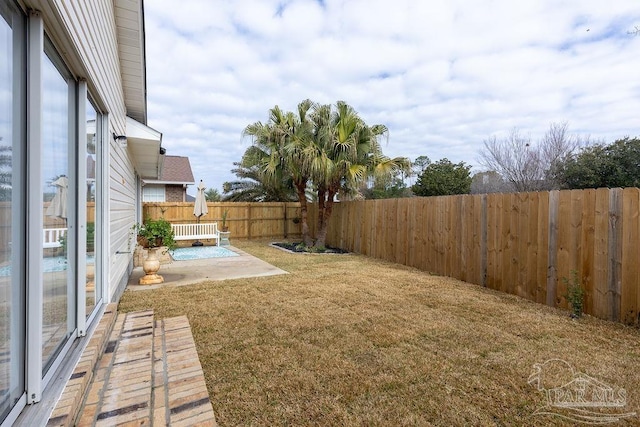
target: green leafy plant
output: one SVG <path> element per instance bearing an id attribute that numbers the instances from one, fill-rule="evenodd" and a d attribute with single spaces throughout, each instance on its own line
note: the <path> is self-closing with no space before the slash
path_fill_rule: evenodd
<path id="1" fill-rule="evenodd" d="M 86 246 L 87 252 L 94 252 L 95 248 L 95 223 L 93 222 L 87 222 L 86 229 L 86 234 L 87 232 L 86 239 Z"/>
<path id="2" fill-rule="evenodd" d="M 87 222 L 86 231 L 87 229 L 86 240 L 86 246 L 87 252 L 94 252 L 95 248 L 95 222 Z M 63 253 L 67 254 L 67 233 L 64 233 L 59 237 L 58 242 L 60 243 Z"/>
<path id="3" fill-rule="evenodd" d="M 176 247 L 173 230 L 170 223 L 166 220 L 162 218 L 155 220 L 148 218 L 141 224 L 135 224 L 135 230 L 137 231 L 138 243 L 145 248 L 153 248 L 162 246 L 166 246 L 170 250 Z"/>
<path id="4" fill-rule="evenodd" d="M 573 270 L 571 272 L 571 280 L 563 276 L 563 280 L 567 287 L 567 292 L 565 295 L 565 297 L 571 306 L 572 310 L 572 318 L 578 318 L 582 316 L 584 307 L 584 303 L 585 291 L 578 279 L 577 271 Z"/>

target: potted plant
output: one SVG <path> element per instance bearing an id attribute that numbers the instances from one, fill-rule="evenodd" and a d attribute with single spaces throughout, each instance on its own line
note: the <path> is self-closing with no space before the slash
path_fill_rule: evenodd
<path id="1" fill-rule="evenodd" d="M 222 246 L 226 246 L 230 244 L 229 239 L 230 235 L 229 228 L 226 222 L 228 214 L 228 210 L 225 209 L 222 214 L 222 221 L 221 230 L 218 234 L 219 240 L 219 245 Z"/>
<path id="2" fill-rule="evenodd" d="M 226 222 L 228 214 L 228 209 L 225 209 L 222 214 L 222 220 L 221 231 L 224 232 L 228 232 L 229 230 L 229 228 Z"/>
<path id="3" fill-rule="evenodd" d="M 169 249 L 173 249 L 176 245 L 173 230 L 170 223 L 166 220 L 162 218 L 155 220 L 147 218 L 142 225 L 138 224 L 135 227 L 137 231 L 138 243 L 142 246 L 148 249 L 148 255 L 142 264 L 145 275 L 138 282 L 145 285 L 162 283 L 165 279 L 157 273 L 160 267 L 160 262 L 157 251 L 161 246 L 165 246 Z"/>
<path id="4" fill-rule="evenodd" d="M 170 223 L 163 218 L 155 220 L 148 218 L 141 225 L 137 223 L 136 227 L 138 239 L 138 243 L 145 248 L 157 248 L 162 246 L 166 246 L 170 250 L 176 247 L 173 230 Z"/>

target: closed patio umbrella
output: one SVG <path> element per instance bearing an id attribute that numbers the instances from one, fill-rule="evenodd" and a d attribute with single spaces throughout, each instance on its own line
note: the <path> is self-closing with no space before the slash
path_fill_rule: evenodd
<path id="1" fill-rule="evenodd" d="M 194 211 L 193 213 L 197 220 L 197 232 L 199 235 L 199 228 L 200 218 L 208 213 L 208 208 L 205 195 L 205 188 L 203 181 L 201 180 L 197 189 L 197 193 L 195 199 Z M 191 245 L 193 246 L 201 246 L 204 244 L 198 240 Z"/>
<path id="2" fill-rule="evenodd" d="M 50 184 L 56 187 L 56 192 L 48 207 L 46 211 L 46 215 L 52 217 L 57 217 L 66 220 L 67 218 L 67 200 L 68 178 L 63 175 Z"/>

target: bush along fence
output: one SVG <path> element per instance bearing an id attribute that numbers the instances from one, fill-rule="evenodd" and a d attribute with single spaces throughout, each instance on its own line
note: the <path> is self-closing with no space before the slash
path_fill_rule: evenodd
<path id="1" fill-rule="evenodd" d="M 576 281 L 584 288 L 584 312 L 605 319 L 640 327 L 640 188 L 612 189 L 598 189 L 542 192 L 355 201 L 337 203 L 330 219 L 327 244 L 370 256 L 414 267 L 519 296 L 542 304 L 569 309 L 567 298 L 567 282 Z M 310 208 L 309 225 L 314 233 L 318 207 L 313 204 Z"/>
<path id="2" fill-rule="evenodd" d="M 269 202 L 261 203 L 227 202 L 208 202 L 208 214 L 201 216 L 200 223 L 217 222 L 220 230 L 222 225 L 223 215 L 227 211 L 225 222 L 229 229 L 231 239 L 238 238 L 250 239 L 267 238 L 281 239 L 286 238 L 296 239 L 301 237 L 300 214 L 300 205 L 296 202 Z M 196 223 L 196 218 L 193 214 L 194 203 L 182 202 L 177 203 L 173 202 L 156 203 L 152 202 L 144 202 L 142 217 L 156 219 L 162 217 L 174 224 L 183 224 Z"/>

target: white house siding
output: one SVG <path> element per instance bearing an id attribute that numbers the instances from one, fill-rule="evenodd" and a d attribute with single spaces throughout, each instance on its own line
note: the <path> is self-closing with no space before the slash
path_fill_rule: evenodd
<path id="1" fill-rule="evenodd" d="M 136 220 L 136 179 L 131 161 L 126 154 L 126 150 L 120 147 L 116 147 L 112 145 L 110 156 L 110 177 L 109 181 L 110 195 L 109 207 L 110 213 L 111 240 L 110 255 L 111 253 L 109 276 L 109 291 L 108 298 L 112 301 L 118 298 L 124 287 L 132 266 L 131 261 L 132 257 L 131 253 L 135 244 L 132 234 L 132 226 Z"/>
<path id="2" fill-rule="evenodd" d="M 47 28 L 45 20 L 45 28 L 54 39 L 54 43 L 67 47 L 70 43 L 77 55 L 65 55 L 77 77 L 86 77 L 88 87 L 102 113 L 107 113 L 109 121 L 109 136 L 113 133 L 120 135 L 126 134 L 126 111 L 118 51 L 114 6 L 112 0 L 98 0 L 71 2 L 67 0 L 36 1 L 33 7 L 43 11 L 47 9 L 59 16 L 59 21 L 65 28 Z M 136 179 L 133 165 L 127 151 L 114 142 L 112 138 L 108 137 L 105 142 L 109 145 L 108 164 L 109 163 L 106 207 L 108 214 L 107 232 L 109 232 L 107 262 L 107 300 L 116 299 L 130 272 L 131 258 L 129 247 L 131 226 L 135 223 Z"/>
<path id="3" fill-rule="evenodd" d="M 90 91 L 96 99 L 99 109 L 110 114 L 110 123 L 114 130 L 124 132 L 126 112 L 121 81 L 115 31 L 114 11 L 112 1 L 108 0 L 98 0 L 75 2 L 61 0 L 28 2 L 31 7 L 43 12 L 45 19 L 45 29 L 71 69 L 77 77 L 85 77 Z"/>

